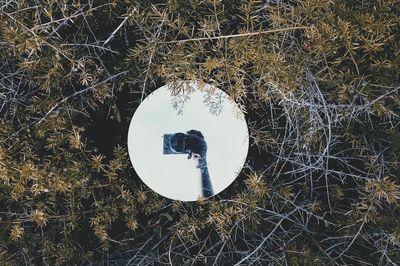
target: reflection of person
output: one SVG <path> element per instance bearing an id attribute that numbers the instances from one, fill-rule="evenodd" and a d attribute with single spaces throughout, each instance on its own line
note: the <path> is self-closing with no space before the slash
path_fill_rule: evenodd
<path id="1" fill-rule="evenodd" d="M 191 130 L 186 133 L 188 134 L 180 133 L 175 133 L 170 141 L 171 148 L 176 152 L 181 152 L 188 153 L 188 159 L 194 158 L 195 163 L 200 175 L 202 188 L 202 195 L 205 197 L 209 197 L 213 195 L 213 190 L 207 166 L 206 157 L 207 149 L 207 145 L 203 135 L 200 131 L 195 130 Z"/>
<path id="2" fill-rule="evenodd" d="M 209 197 L 214 194 L 213 189 L 208 170 L 206 158 L 207 149 L 207 145 L 203 135 L 200 131 L 195 130 L 191 130 L 187 132 L 188 136 L 188 147 L 190 148 L 188 154 L 188 159 L 192 158 L 196 161 L 196 166 L 199 170 L 200 175 L 201 179 L 203 197 Z"/>
<path id="3" fill-rule="evenodd" d="M 214 195 L 213 189 L 209 174 L 206 160 L 205 156 L 203 157 L 195 157 L 196 156 L 193 157 L 196 163 L 196 166 L 199 170 L 201 179 L 202 189 L 202 193 L 203 197 L 209 197 Z"/>

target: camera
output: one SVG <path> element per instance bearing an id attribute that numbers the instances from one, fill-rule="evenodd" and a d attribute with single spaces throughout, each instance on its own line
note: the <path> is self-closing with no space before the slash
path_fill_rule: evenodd
<path id="1" fill-rule="evenodd" d="M 182 133 L 164 134 L 163 137 L 163 154 L 184 154 L 195 153 L 201 156 L 205 156 L 207 151 L 207 145 L 201 132 L 196 130 L 191 130 L 186 133 Z"/>
<path id="2" fill-rule="evenodd" d="M 185 150 L 185 135 L 187 134 L 181 133 L 177 133 L 173 134 L 164 134 L 163 137 L 163 154 L 188 154 L 186 153 L 190 152 Z"/>

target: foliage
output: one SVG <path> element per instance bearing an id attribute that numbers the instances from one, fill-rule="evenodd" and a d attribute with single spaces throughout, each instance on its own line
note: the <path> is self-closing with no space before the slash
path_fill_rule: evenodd
<path id="1" fill-rule="evenodd" d="M 399 122 L 400 50 L 400 6 L 396 0 L 344 0 L 264 1 L 260 0 L 148 1 L 10 0 L 0 2 L 0 259 L 4 265 L 141 264 L 266 264 L 323 265 L 327 264 L 396 265 L 400 260 L 400 179 L 399 162 L 400 140 Z M 183 108 L 187 96 L 179 85 L 181 80 L 193 80 L 214 85 L 228 93 L 245 113 L 250 133 L 250 150 L 244 169 L 232 185 L 217 196 L 190 203 L 168 200 L 154 193 L 142 183 L 132 168 L 126 152 L 127 127 L 135 109 L 146 96 L 162 84 L 174 83 L 177 108 Z M 218 113 L 218 95 L 209 95 L 210 112 Z"/>

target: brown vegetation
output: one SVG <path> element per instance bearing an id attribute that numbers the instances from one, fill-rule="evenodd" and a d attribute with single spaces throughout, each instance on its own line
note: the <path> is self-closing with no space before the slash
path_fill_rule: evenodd
<path id="1" fill-rule="evenodd" d="M 147 264 L 228 265 L 233 264 L 324 265 L 328 264 L 395 265 L 400 262 L 400 184 L 399 175 L 400 133 L 399 129 L 400 41 L 400 4 L 394 0 L 306 0 L 302 1 L 220 0 L 191 1 L 187 0 L 152 1 L 148 0 L 107 1 L 77 0 L 2 0 L 0 8 L 0 265 Z M 235 182 L 219 195 L 192 204 L 169 200 L 154 193 L 140 181 L 127 158 L 126 143 L 127 126 L 136 107 L 147 95 L 161 85 L 170 82 L 176 84 L 176 95 L 180 94 L 179 80 L 194 80 L 215 85 L 229 94 L 245 112 L 251 134 L 249 156 L 243 170 Z"/>

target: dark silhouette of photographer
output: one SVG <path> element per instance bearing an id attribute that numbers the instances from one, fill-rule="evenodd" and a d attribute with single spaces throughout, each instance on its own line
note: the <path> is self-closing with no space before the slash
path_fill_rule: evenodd
<path id="1" fill-rule="evenodd" d="M 192 129 L 184 133 L 164 134 L 164 154 L 187 154 L 187 158 L 189 159 L 193 158 L 195 162 L 196 167 L 199 171 L 202 187 L 202 197 L 209 197 L 214 195 L 213 189 L 207 165 L 206 154 L 207 156 L 207 144 L 203 135 L 200 131 Z"/>

